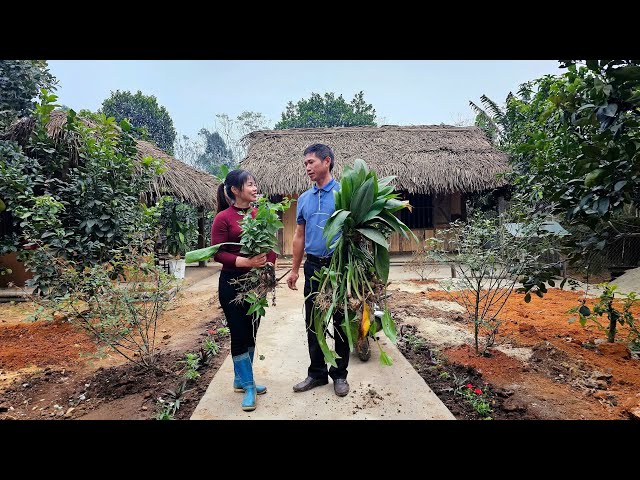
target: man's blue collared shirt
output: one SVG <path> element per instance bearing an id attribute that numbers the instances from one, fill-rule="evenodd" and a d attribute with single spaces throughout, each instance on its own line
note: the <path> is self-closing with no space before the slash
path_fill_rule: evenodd
<path id="1" fill-rule="evenodd" d="M 306 191 L 298 198 L 297 205 L 297 224 L 305 224 L 305 244 L 304 249 L 306 253 L 321 257 L 329 256 L 333 251 L 326 248 L 326 239 L 323 238 L 323 232 L 325 223 L 335 211 L 334 190 L 339 190 L 341 185 L 332 178 L 325 186 L 319 189 L 316 184 L 310 189 Z M 341 231 L 332 240 L 331 244 L 340 236 Z"/>

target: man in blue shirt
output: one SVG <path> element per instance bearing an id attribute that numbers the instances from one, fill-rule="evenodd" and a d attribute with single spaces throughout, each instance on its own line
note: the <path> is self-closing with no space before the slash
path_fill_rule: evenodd
<path id="1" fill-rule="evenodd" d="M 290 289 L 297 290 L 296 283 L 299 277 L 299 268 L 302 260 L 303 252 L 307 254 L 304 269 L 305 280 L 304 293 L 306 298 L 312 291 L 317 292 L 319 286 L 317 281 L 311 282 L 314 273 L 329 264 L 332 252 L 326 248 L 326 239 L 322 238 L 324 225 L 335 211 L 334 190 L 341 188 L 331 174 L 334 164 L 334 154 L 329 146 L 322 144 L 312 144 L 303 151 L 305 171 L 315 185 L 300 196 L 297 203 L 297 223 L 293 241 L 293 259 L 292 270 L 287 280 Z M 307 378 L 293 387 L 294 392 L 303 392 L 328 383 L 329 375 L 333 380 L 335 393 L 339 396 L 346 396 L 350 389 L 347 381 L 347 369 L 350 353 L 347 338 L 340 325 L 344 317 L 340 310 L 333 315 L 335 350 L 340 357 L 336 361 L 338 368 L 332 366 L 328 369 L 312 323 L 312 311 L 314 304 L 313 297 L 305 300 L 305 315 L 310 361 Z"/>

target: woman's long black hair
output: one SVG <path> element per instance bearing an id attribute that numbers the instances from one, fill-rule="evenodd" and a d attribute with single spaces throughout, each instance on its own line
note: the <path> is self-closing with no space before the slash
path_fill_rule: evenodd
<path id="1" fill-rule="evenodd" d="M 223 183 L 220 184 L 217 191 L 217 195 L 218 213 L 230 206 L 228 199 L 231 199 L 232 202 L 235 201 L 235 196 L 231 190 L 231 187 L 235 187 L 239 190 L 242 190 L 244 185 L 249 178 L 255 178 L 251 173 L 246 170 L 240 169 L 235 169 L 228 173 Z"/>

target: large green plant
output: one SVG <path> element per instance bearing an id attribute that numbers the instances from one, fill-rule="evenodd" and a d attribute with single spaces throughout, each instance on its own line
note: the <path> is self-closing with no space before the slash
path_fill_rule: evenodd
<path id="1" fill-rule="evenodd" d="M 597 60 L 581 61 L 562 61 L 568 72 L 561 76 L 553 77 L 548 76 L 533 82 L 537 88 L 528 99 L 524 97 L 513 102 L 509 108 L 521 116 L 511 135 L 510 151 L 518 176 L 515 181 L 536 200 L 544 199 L 554 213 L 563 214 L 568 224 L 584 232 L 583 239 L 574 246 L 574 258 L 600 251 L 610 242 L 630 231 L 638 231 L 638 226 L 621 219 L 625 205 L 637 204 L 640 197 L 640 163 L 637 158 L 640 147 L 640 63 L 636 60 Z"/>
<path id="2" fill-rule="evenodd" d="M 388 239 L 391 233 L 398 232 L 407 238 L 409 233 L 417 243 L 417 239 L 410 229 L 393 214 L 399 210 L 410 207 L 408 201 L 399 201 L 391 182 L 395 177 L 391 176 L 378 180 L 376 173 L 368 168 L 364 160 L 356 159 L 354 167 L 347 166 L 342 174 L 339 190 L 334 192 L 336 210 L 325 224 L 323 236 L 326 240 L 328 248 L 335 249 L 329 265 L 317 271 L 312 280 L 320 283 L 315 301 L 312 317 L 317 336 L 326 361 L 335 366 L 336 353 L 329 349 L 325 336 L 333 313 L 341 309 L 344 313 L 343 329 L 347 337 L 350 350 L 354 349 L 354 341 L 361 342 L 368 341 L 367 336 L 373 337 L 380 350 L 380 362 L 389 366 L 392 362 L 375 337 L 378 326 L 372 319 L 375 306 L 385 311 L 382 320 L 382 328 L 389 339 L 396 343 L 396 327 L 385 301 L 389 270 L 389 248 Z"/>
<path id="3" fill-rule="evenodd" d="M 134 235 L 144 223 L 144 214 L 139 195 L 147 189 L 152 176 L 162 171 L 160 162 L 150 157 L 137 161 L 135 141 L 131 134 L 133 128 L 125 121 L 118 124 L 102 115 L 95 118 L 96 126 L 88 126 L 78 119 L 72 109 L 67 113 L 66 134 L 75 136 L 78 158 L 77 162 L 67 143 L 57 141 L 48 134 L 47 126 L 57 98 L 43 89 L 40 103 L 34 108 L 35 125 L 22 153 L 15 144 L 7 143 L 0 145 L 0 170 L 9 180 L 0 187 L 0 195 L 16 221 L 21 233 L 13 248 L 26 244 L 36 247 L 20 254 L 27 267 L 35 273 L 32 283 L 38 292 L 47 293 L 54 274 L 44 253 L 74 261 L 82 268 L 107 261 L 115 251 L 130 246 Z"/>
<path id="4" fill-rule="evenodd" d="M 188 250 L 196 246 L 198 234 L 197 225 L 197 212 L 193 206 L 183 203 L 171 197 L 163 197 L 161 201 L 161 214 L 160 223 L 162 231 L 163 242 L 168 252 L 175 257 L 179 258 L 183 257 Z"/>

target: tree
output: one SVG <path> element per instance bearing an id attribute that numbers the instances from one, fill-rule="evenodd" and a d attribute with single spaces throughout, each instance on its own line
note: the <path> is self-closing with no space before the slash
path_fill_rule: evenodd
<path id="1" fill-rule="evenodd" d="M 227 146 L 218 132 L 211 132 L 204 127 L 199 131 L 199 135 L 203 137 L 204 143 L 204 151 L 197 157 L 195 166 L 214 175 L 220 174 L 220 168 L 223 164 L 228 166 L 233 164 L 233 152 Z"/>
<path id="2" fill-rule="evenodd" d="M 544 260 L 546 254 L 553 252 L 557 236 L 543 228 L 545 217 L 537 214 L 528 206 L 515 201 L 510 209 L 497 215 L 489 214 L 476 210 L 464 221 L 458 220 L 452 223 L 450 229 L 438 230 L 436 237 L 429 240 L 427 248 L 434 248 L 430 253 L 435 260 L 451 265 L 457 274 L 450 281 L 442 282 L 452 299 L 464 308 L 474 327 L 474 346 L 477 354 L 485 354 L 493 344 L 501 322 L 500 314 L 514 289 L 528 291 L 523 300 L 528 303 L 531 299 L 530 289 L 541 298 L 547 290 L 546 283 L 539 281 L 540 271 L 549 271 L 549 266 Z M 486 340 L 482 346 L 479 338 L 482 333 L 486 334 Z M 545 278 L 551 286 L 556 286 L 552 278 Z M 517 288 L 517 282 L 522 282 L 523 288 Z"/>
<path id="3" fill-rule="evenodd" d="M 41 89 L 54 91 L 59 81 L 49 72 L 47 62 L 43 60 L 0 60 L 0 131 L 12 123 L 15 119 L 30 114 L 35 106 L 35 101 Z"/>
<path id="4" fill-rule="evenodd" d="M 193 139 L 186 135 L 178 135 L 174 143 L 174 157 L 187 164 L 196 167 L 198 158 L 204 153 L 204 143 L 199 139 Z"/>
<path id="5" fill-rule="evenodd" d="M 126 117 L 134 127 L 145 129 L 148 136 L 158 147 L 167 153 L 172 155 L 176 132 L 171 118 L 165 107 L 158 104 L 156 97 L 144 95 L 140 90 L 134 95 L 129 91 L 117 92 L 111 92 L 111 96 L 103 101 L 101 111 L 108 117 L 115 117 L 117 123 Z"/>
<path id="6" fill-rule="evenodd" d="M 584 238 L 578 243 L 575 258 L 603 250 L 608 243 L 630 232 L 640 231 L 640 225 L 622 218 L 625 206 L 637 205 L 640 197 L 640 165 L 638 153 L 640 149 L 640 64 L 637 60 L 592 60 L 584 62 L 569 60 L 562 63 L 569 70 L 564 75 L 535 81 L 539 88 L 529 102 L 514 103 L 514 108 L 521 112 L 528 112 L 528 124 L 520 123 L 511 150 L 514 163 L 520 173 L 519 182 L 533 194 L 553 202 L 553 211 L 564 215 L 566 222 L 584 231 Z"/>
<path id="7" fill-rule="evenodd" d="M 232 153 L 234 163 L 237 164 L 243 160 L 247 153 L 248 145 L 244 140 L 244 136 L 254 131 L 259 130 L 268 129 L 270 122 L 262 113 L 250 111 L 244 111 L 234 119 L 230 118 L 227 114 L 216 114 L 217 121 L 215 123 L 215 127 L 225 141 Z"/>
<path id="8" fill-rule="evenodd" d="M 505 120 L 506 117 L 504 109 L 495 102 L 485 95 L 481 95 L 481 102 L 485 109 L 480 107 L 470 100 L 469 104 L 476 114 L 475 125 L 484 130 L 487 136 L 494 145 L 499 145 L 503 135 L 505 135 L 505 130 L 508 130 L 508 125 Z M 510 91 L 507 97 L 507 104 L 514 97 Z"/>
<path id="9" fill-rule="evenodd" d="M 135 141 L 131 134 L 131 126 L 124 120 L 117 125 L 113 119 L 100 115 L 95 126 L 89 126 L 80 121 L 72 109 L 66 116 L 63 134 L 76 136 L 76 149 L 83 160 L 73 167 L 70 158 L 70 146 L 51 134 L 47 128 L 57 97 L 43 90 L 40 103 L 35 106 L 33 114 L 36 125 L 22 148 L 16 142 L 0 142 L 0 196 L 11 214 L 19 235 L 10 237 L 14 249 L 3 240 L 0 244 L 1 252 L 16 250 L 21 247 L 20 259 L 34 275 L 29 284 L 36 287 L 35 293 L 49 293 L 51 288 L 65 288 L 64 284 L 56 284 L 56 271 L 50 259 L 59 257 L 76 264 L 79 272 L 85 267 L 102 263 L 113 257 L 115 251 L 130 248 L 138 238 L 153 235 L 149 228 L 141 228 L 145 223 L 145 210 L 140 202 L 140 194 L 148 189 L 150 180 L 162 171 L 161 162 L 150 157 L 137 160 Z"/>
<path id="10" fill-rule="evenodd" d="M 365 125 L 376 126 L 375 119 L 375 110 L 372 105 L 365 102 L 362 90 L 361 91 L 353 97 L 351 102 L 347 103 L 341 95 L 336 98 L 333 92 L 325 93 L 324 97 L 316 93 L 312 93 L 309 100 L 302 99 L 295 104 L 291 101 L 287 105 L 286 110 L 282 115 L 281 121 L 276 124 L 275 129 L 300 128 L 310 128 Z"/>
<path id="11" fill-rule="evenodd" d="M 214 174 L 220 174 L 219 166 L 224 165 L 231 167 L 240 163 L 246 155 L 248 144 L 244 139 L 245 135 L 257 130 L 269 129 L 270 121 L 260 112 L 244 111 L 234 119 L 225 113 L 217 114 L 213 129 L 202 128 L 199 133 L 199 139 L 192 139 L 186 135 L 179 136 L 174 143 L 175 156 L 186 163 Z"/>

